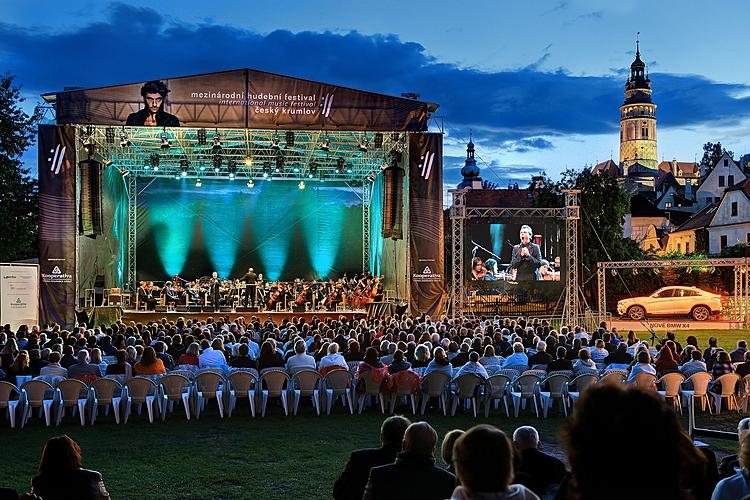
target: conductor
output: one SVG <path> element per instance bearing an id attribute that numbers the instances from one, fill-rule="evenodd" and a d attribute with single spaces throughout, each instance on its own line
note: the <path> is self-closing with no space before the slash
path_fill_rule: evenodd
<path id="1" fill-rule="evenodd" d="M 247 274 L 242 278 L 245 283 L 245 303 L 246 307 L 249 306 L 254 307 L 255 303 L 258 277 L 251 266 L 248 270 Z"/>
<path id="2" fill-rule="evenodd" d="M 210 282 L 209 289 L 209 300 L 210 304 L 213 308 L 213 311 L 216 313 L 220 312 L 220 304 L 221 296 L 220 292 L 221 288 L 221 284 L 217 272 L 213 272 Z"/>
<path id="3" fill-rule="evenodd" d="M 523 225 L 520 230 L 520 238 L 521 242 L 513 247 L 512 256 L 510 266 L 515 273 L 515 281 L 532 281 L 536 279 L 536 271 L 539 267 L 541 263 L 541 254 L 539 246 L 531 241 L 532 233 L 531 227 L 527 225 Z"/>

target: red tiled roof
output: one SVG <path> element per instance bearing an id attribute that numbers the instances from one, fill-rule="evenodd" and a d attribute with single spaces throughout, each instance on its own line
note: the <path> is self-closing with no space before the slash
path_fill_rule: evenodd
<path id="1" fill-rule="evenodd" d="M 592 173 L 597 173 L 606 172 L 612 176 L 618 176 L 620 172 L 619 166 L 611 159 L 604 162 L 599 163 L 592 168 Z"/>

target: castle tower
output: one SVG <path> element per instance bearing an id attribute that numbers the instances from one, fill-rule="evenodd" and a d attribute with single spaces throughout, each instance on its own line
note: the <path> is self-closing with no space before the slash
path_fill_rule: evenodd
<path id="1" fill-rule="evenodd" d="M 645 69 L 645 63 L 640 59 L 639 41 L 637 41 L 636 57 L 631 66 L 631 73 L 626 83 L 624 104 L 620 108 L 620 163 L 623 175 L 627 176 L 629 166 L 637 162 L 648 168 L 656 169 L 658 164 L 657 148 L 655 104 L 651 101 L 651 82 Z"/>
<path id="2" fill-rule="evenodd" d="M 480 170 L 476 163 L 474 145 L 471 132 L 470 133 L 470 139 L 467 145 L 467 155 L 464 166 L 461 171 L 463 178 L 462 182 L 458 186 L 459 189 L 466 187 L 469 187 L 473 189 L 482 189 L 482 180 L 480 176 Z"/>

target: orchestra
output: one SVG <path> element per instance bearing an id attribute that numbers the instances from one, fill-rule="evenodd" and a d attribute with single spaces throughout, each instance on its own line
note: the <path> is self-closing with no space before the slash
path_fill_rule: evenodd
<path id="1" fill-rule="evenodd" d="M 275 281 L 265 281 L 262 274 L 256 274 L 251 267 L 243 277 L 235 280 L 219 278 L 218 273 L 214 272 L 211 277 L 204 277 L 188 281 L 176 275 L 162 287 L 155 286 L 152 281 L 141 281 L 137 291 L 137 297 L 141 309 L 153 310 L 160 304 L 168 311 L 174 311 L 178 307 L 192 307 L 219 312 L 221 308 L 256 307 L 258 311 L 295 310 L 336 310 L 339 306 L 349 310 L 366 308 L 368 303 L 383 301 L 383 277 L 374 276 L 369 273 L 324 281 L 306 281 L 298 278 L 291 282 Z"/>

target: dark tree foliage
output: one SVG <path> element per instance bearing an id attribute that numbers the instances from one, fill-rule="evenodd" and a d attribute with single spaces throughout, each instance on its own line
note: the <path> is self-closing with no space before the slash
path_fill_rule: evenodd
<path id="1" fill-rule="evenodd" d="M 29 116 L 21 109 L 20 104 L 24 100 L 20 94 L 20 87 L 13 85 L 14 77 L 10 75 L 0 76 L 0 233 L 2 240 L 0 247 L 0 262 L 4 262 L 32 258 L 37 255 L 37 232 L 38 192 L 37 181 L 29 176 L 29 169 L 25 169 L 20 157 L 35 139 L 35 126 L 39 113 Z"/>
<path id="2" fill-rule="evenodd" d="M 720 142 L 713 143 L 711 142 L 706 142 L 703 146 L 703 154 L 701 162 L 708 166 L 708 171 L 712 170 L 721 157 L 726 153 L 731 157 L 733 157 L 734 153 L 723 148 Z"/>

